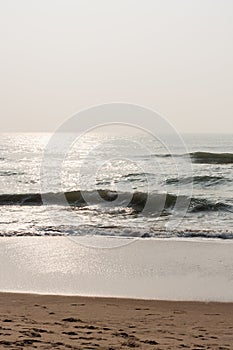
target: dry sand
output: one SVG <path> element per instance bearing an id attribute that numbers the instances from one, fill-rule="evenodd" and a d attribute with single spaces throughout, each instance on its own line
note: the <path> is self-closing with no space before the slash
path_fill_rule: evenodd
<path id="1" fill-rule="evenodd" d="M 97 298 L 69 296 L 50 296 L 31 294 L 0 293 L 0 349 L 113 349 L 127 349 L 132 348 L 157 350 L 161 349 L 199 349 L 222 350 L 233 349 L 233 303 L 176 302 L 111 298 Z"/>

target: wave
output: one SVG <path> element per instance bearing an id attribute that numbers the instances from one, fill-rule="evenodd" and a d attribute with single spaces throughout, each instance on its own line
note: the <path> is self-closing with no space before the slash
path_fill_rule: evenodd
<path id="1" fill-rule="evenodd" d="M 138 179 L 138 178 L 140 179 L 146 177 L 151 177 L 156 176 L 152 173 L 141 172 L 139 173 L 130 173 L 122 176 L 121 178 L 125 179 L 129 179 L 127 178 L 132 179 L 130 178 L 134 179 Z"/>
<path id="2" fill-rule="evenodd" d="M 156 175 L 152 173 L 140 172 L 139 173 L 135 172 L 136 173 L 129 173 L 125 175 L 122 175 L 112 181 L 112 179 L 110 179 L 98 180 L 97 183 L 98 186 L 104 186 L 109 185 L 113 182 L 117 183 L 118 182 L 126 181 L 126 180 L 130 182 L 142 182 L 148 178 L 152 178 Z"/>
<path id="3" fill-rule="evenodd" d="M 3 177 L 8 176 L 14 176 L 23 175 L 25 174 L 21 172 L 7 171 L 0 171 L 0 176 L 5 176 Z"/>
<path id="4" fill-rule="evenodd" d="M 216 153 L 200 151 L 196 151 L 198 152 L 194 152 L 182 154 L 155 154 L 152 156 L 164 158 L 175 157 L 190 157 L 193 163 L 208 164 L 233 164 L 233 153 Z"/>
<path id="5" fill-rule="evenodd" d="M 224 231 L 219 231 L 209 230 L 211 231 L 205 230 L 198 230 L 194 231 L 188 230 L 172 232 L 162 231 L 162 232 L 158 230 L 158 232 L 150 233 L 145 233 L 141 235 L 141 238 L 192 238 L 196 238 L 213 239 L 232 240 L 233 238 L 233 234 L 232 232 Z"/>
<path id="6" fill-rule="evenodd" d="M 225 232 L 213 232 L 213 230 L 212 230 L 209 232 L 200 231 L 194 232 L 190 231 L 186 232 L 178 232 L 176 236 L 180 238 L 201 238 L 222 239 L 226 240 L 229 239 L 233 239 L 233 233 Z"/>
<path id="7" fill-rule="evenodd" d="M 202 152 L 192 152 L 194 153 L 190 153 L 191 158 L 193 162 L 198 163 L 217 164 L 233 164 L 233 154 L 231 153 L 222 153 Z"/>
<path id="8" fill-rule="evenodd" d="M 54 237 L 59 236 L 80 237 L 89 236 L 94 237 L 94 236 L 117 237 L 128 239 L 130 238 L 149 239 L 158 238 L 175 239 L 173 238 L 182 239 L 212 239 L 229 240 L 233 240 L 233 232 L 226 230 L 203 230 L 199 229 L 195 230 L 190 229 L 176 230 L 169 231 L 171 230 L 158 229 L 150 231 L 131 228 L 120 227 L 112 225 L 106 226 L 94 227 L 95 234 L 93 236 L 93 226 L 89 225 L 79 227 L 73 226 L 60 225 L 60 226 L 45 226 L 40 227 L 38 231 L 31 230 L 21 231 L 19 230 L 7 232 L 0 232 L 0 237 L 10 237 L 33 236 L 49 236 Z"/>
<path id="9" fill-rule="evenodd" d="M 207 199 L 201 198 L 192 198 L 190 204 L 189 208 L 189 212 L 196 213 L 194 212 L 213 211 L 222 211 L 233 212 L 233 207 L 232 205 L 217 201 L 215 202 L 213 202 Z"/>
<path id="10" fill-rule="evenodd" d="M 197 176 L 184 177 L 180 178 L 170 178 L 166 179 L 166 183 L 169 184 L 186 184 L 190 183 L 197 184 L 203 184 L 207 186 L 215 185 L 220 184 L 227 182 L 231 181 L 230 180 L 221 176 L 200 175 L 195 175 Z"/>
<path id="11" fill-rule="evenodd" d="M 118 193 L 114 191 L 106 190 L 98 190 L 99 197 L 95 191 L 72 191 L 63 193 L 49 193 L 41 195 L 40 193 L 18 194 L 4 194 L 0 195 L 0 205 L 40 205 L 45 204 L 64 205 L 64 195 L 69 205 L 79 208 L 80 207 L 99 205 L 101 206 L 104 202 L 105 206 L 118 199 L 121 201 L 116 204 L 119 206 L 132 208 L 135 212 L 141 212 L 145 206 L 149 202 L 152 213 L 156 211 L 156 208 L 160 208 L 161 202 L 163 205 L 163 214 L 164 213 L 173 209 L 178 199 L 180 203 L 180 208 L 188 203 L 189 207 L 188 211 L 192 213 L 206 211 L 224 211 L 233 212 L 233 206 L 226 203 L 217 201 L 215 202 L 205 198 L 188 197 L 183 195 L 178 196 L 171 193 L 158 193 L 154 192 L 149 195 L 145 192 L 133 192 L 135 193 L 122 192 Z M 88 198 L 88 202 L 87 204 L 86 198 Z"/>

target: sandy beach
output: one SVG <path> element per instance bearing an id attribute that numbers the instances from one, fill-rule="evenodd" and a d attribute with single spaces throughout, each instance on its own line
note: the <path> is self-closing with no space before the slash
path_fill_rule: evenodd
<path id="1" fill-rule="evenodd" d="M 22 294 L 0 293 L 0 307 L 1 311 L 0 320 L 0 349 L 109 349 L 128 349 L 133 348 L 159 350 L 168 349 L 196 349 L 228 350 L 233 349 L 233 303 L 225 303 L 177 302 L 112 298 L 99 298 L 68 296 L 45 296 L 33 294 Z"/>

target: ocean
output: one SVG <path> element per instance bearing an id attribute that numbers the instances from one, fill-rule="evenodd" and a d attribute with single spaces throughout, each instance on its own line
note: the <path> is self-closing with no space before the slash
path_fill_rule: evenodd
<path id="1" fill-rule="evenodd" d="M 55 149 L 50 154 L 51 160 L 47 174 L 43 162 L 46 146 L 51 136 L 49 133 L 6 133 L 0 135 L 0 236 L 82 236 L 93 235 L 142 238 L 147 239 L 153 238 L 220 239 L 233 240 L 233 135 L 224 135 L 188 134 L 182 135 L 187 151 L 183 151 L 175 143 L 169 151 L 157 140 L 150 135 L 141 133 L 129 135 L 93 132 L 80 137 L 70 148 L 59 168 L 59 176 L 57 176 L 56 159 L 60 158 Z M 46 187 L 42 179 L 46 176 Z"/>

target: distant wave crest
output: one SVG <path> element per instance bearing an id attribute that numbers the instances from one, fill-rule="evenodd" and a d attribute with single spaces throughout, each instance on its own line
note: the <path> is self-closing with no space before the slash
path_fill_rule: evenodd
<path id="1" fill-rule="evenodd" d="M 166 158 L 171 157 L 190 157 L 193 163 L 208 164 L 233 164 L 233 153 L 216 153 L 200 151 L 196 151 L 198 152 L 193 152 L 185 154 L 156 154 L 153 156 L 158 157 Z"/>
<path id="2" fill-rule="evenodd" d="M 233 154 L 231 153 L 221 153 L 203 152 L 192 152 L 194 153 L 190 153 L 191 158 L 194 162 L 198 163 L 217 164 L 232 164 L 233 162 Z"/>
<path id="3" fill-rule="evenodd" d="M 227 182 L 230 182 L 230 179 L 223 177 L 225 176 L 220 176 L 202 175 L 194 175 L 196 176 L 179 177 L 181 178 L 176 177 L 168 178 L 166 181 L 167 184 L 185 184 L 190 183 L 203 185 L 208 186 L 220 184 L 223 184 Z"/>

